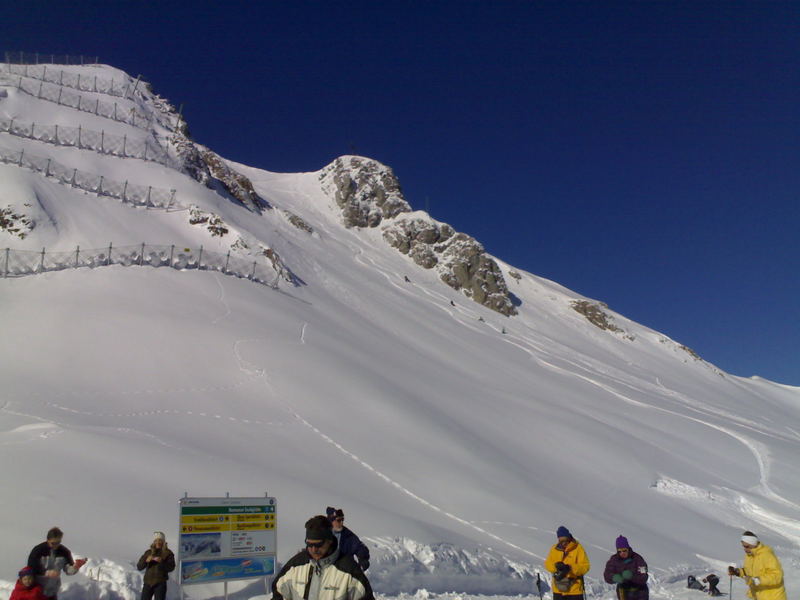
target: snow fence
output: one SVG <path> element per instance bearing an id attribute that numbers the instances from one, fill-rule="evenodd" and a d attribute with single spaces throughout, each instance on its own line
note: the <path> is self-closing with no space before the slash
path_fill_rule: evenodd
<path id="1" fill-rule="evenodd" d="M 6 119 L 0 118 L 0 132 L 62 146 L 69 146 L 85 149 L 93 150 L 99 153 L 115 156 L 137 158 L 158 163 L 173 168 L 179 168 L 179 163 L 168 155 L 167 150 L 155 141 L 145 138 L 139 138 L 109 134 L 103 130 L 97 131 L 86 129 L 81 126 L 71 127 L 56 125 L 40 125 L 22 122 L 15 119 Z"/>
<path id="2" fill-rule="evenodd" d="M 279 277 L 270 265 L 243 257 L 204 250 L 202 246 L 195 249 L 176 245 L 148 245 L 143 243 L 138 245 L 118 246 L 111 244 L 103 248 L 82 249 L 78 247 L 74 250 L 63 252 L 47 252 L 45 248 L 40 251 L 14 250 L 9 248 L 0 251 L 0 266 L 3 278 L 18 277 L 68 269 L 86 267 L 93 268 L 113 265 L 132 266 L 171 267 L 178 270 L 196 269 L 206 271 L 213 271 L 245 279 L 277 289 Z"/>
<path id="3" fill-rule="evenodd" d="M 114 198 L 133 205 L 167 209 L 174 208 L 189 208 L 180 204 L 176 199 L 176 190 L 134 184 L 127 181 L 121 182 L 108 179 L 103 176 L 89 173 L 65 166 L 50 158 L 33 155 L 24 151 L 12 151 L 0 149 L 0 162 L 26 168 L 41 174 L 46 177 L 53 178 L 59 183 L 63 184 L 102 196 Z"/>
<path id="4" fill-rule="evenodd" d="M 95 65 L 99 65 L 99 57 L 95 56 L 75 56 L 40 53 L 29 53 L 18 51 L 5 51 L 5 62 L 9 64 L 55 64 L 83 66 Z"/>
<path id="5" fill-rule="evenodd" d="M 128 77 L 119 80 L 99 78 L 95 75 L 88 75 L 55 69 L 46 65 L 17 65 L 6 63 L 4 69 L 6 73 L 22 76 L 75 89 L 81 91 L 99 93 L 122 98 L 128 98 L 140 83 L 144 84 L 138 80 L 135 81 Z"/>
<path id="6" fill-rule="evenodd" d="M 19 75 L 16 82 L 7 83 L 17 89 L 38 99 L 49 101 L 64 106 L 127 124 L 142 129 L 148 130 L 152 128 L 153 117 L 148 117 L 137 111 L 135 107 L 128 108 L 116 102 L 108 102 L 98 99 L 90 99 L 61 85 L 26 79 L 23 75 Z M 158 123 L 171 130 L 175 129 L 175 124 L 157 119 Z M 4 76 L 7 80 L 10 76 Z"/>

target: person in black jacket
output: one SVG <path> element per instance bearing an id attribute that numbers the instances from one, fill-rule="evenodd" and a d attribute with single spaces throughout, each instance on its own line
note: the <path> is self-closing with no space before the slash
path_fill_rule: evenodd
<path id="1" fill-rule="evenodd" d="M 369 567 L 370 554 L 368 547 L 362 543 L 359 537 L 344 525 L 344 514 L 341 508 L 337 509 L 329 506 L 326 510 L 327 517 L 331 521 L 333 533 L 337 539 L 340 553 L 354 556 L 361 569 L 365 572 Z"/>
<path id="2" fill-rule="evenodd" d="M 328 518 L 323 515 L 318 515 L 306 521 L 305 548 L 290 559 L 273 580 L 272 589 L 273 593 L 272 600 L 375 600 L 370 584 L 360 567 L 356 563 L 352 556 L 340 553 Z"/>
<path id="3" fill-rule="evenodd" d="M 72 554 L 69 549 L 61 544 L 63 533 L 58 527 L 53 527 L 47 532 L 46 541 L 34 547 L 29 554 L 27 565 L 33 570 L 37 582 L 42 588 L 44 595 L 50 600 L 56 600 L 60 585 L 60 575 L 62 571 L 68 575 L 75 575 L 87 560 L 85 559 L 74 560 Z"/>
<path id="4" fill-rule="evenodd" d="M 166 596 L 169 573 L 173 571 L 176 565 L 173 552 L 167 546 L 164 533 L 157 531 L 150 546 L 140 558 L 137 564 L 137 570 L 145 570 L 141 595 L 141 600 L 164 600 Z"/>

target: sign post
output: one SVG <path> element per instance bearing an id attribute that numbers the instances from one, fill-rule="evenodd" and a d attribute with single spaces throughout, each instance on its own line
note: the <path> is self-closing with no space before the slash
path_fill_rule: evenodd
<path id="1" fill-rule="evenodd" d="M 187 496 L 179 500 L 179 579 L 183 598 L 182 586 L 189 585 L 223 582 L 227 599 L 227 581 L 261 578 L 267 579 L 275 574 L 275 565 L 277 553 L 277 505 L 275 497 L 215 497 L 191 498 Z"/>

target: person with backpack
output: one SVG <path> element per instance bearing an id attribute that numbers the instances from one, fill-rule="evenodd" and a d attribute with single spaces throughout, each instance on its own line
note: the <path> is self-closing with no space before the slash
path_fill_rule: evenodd
<path id="1" fill-rule="evenodd" d="M 608 559 L 604 573 L 606 583 L 615 583 L 618 600 L 649 600 L 649 589 L 647 583 L 649 577 L 647 564 L 641 555 L 633 551 L 626 537 L 621 535 L 615 541 L 617 552 Z"/>
<path id="2" fill-rule="evenodd" d="M 753 600 L 786 600 L 783 571 L 781 564 L 770 547 L 760 542 L 759 538 L 753 533 L 749 531 L 745 531 L 740 540 L 745 553 L 744 563 L 742 567 L 729 566 L 728 571 L 730 576 L 736 576 L 744 579 L 748 586 L 747 596 Z"/>
<path id="3" fill-rule="evenodd" d="M 552 574 L 552 580 L 553 600 L 583 600 L 585 591 L 584 576 L 590 569 L 590 562 L 584 549 L 567 528 L 562 525 L 556 530 L 557 542 L 550 550 L 544 564 L 546 570 Z"/>

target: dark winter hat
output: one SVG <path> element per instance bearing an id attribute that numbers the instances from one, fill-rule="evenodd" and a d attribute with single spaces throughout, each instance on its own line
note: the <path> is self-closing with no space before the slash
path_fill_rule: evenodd
<path id="1" fill-rule="evenodd" d="M 565 537 L 572 538 L 572 534 L 571 533 L 564 525 L 558 527 L 556 534 L 558 538 Z"/>
<path id="2" fill-rule="evenodd" d="M 34 570 L 29 566 L 24 566 L 18 573 L 18 577 L 21 578 L 27 576 L 34 576 Z"/>
<path id="3" fill-rule="evenodd" d="M 330 521 L 333 521 L 338 518 L 344 518 L 344 514 L 342 509 L 336 509 L 334 510 L 329 510 L 327 514 Z M 328 508 L 331 509 L 331 507 Z"/>
<path id="4" fill-rule="evenodd" d="M 321 515 L 317 515 L 308 520 L 305 524 L 306 533 L 304 538 L 307 540 L 321 540 L 334 539 L 334 537 L 330 520 L 325 516 Z"/>
<path id="5" fill-rule="evenodd" d="M 618 549 L 630 549 L 630 546 L 628 541 L 626 537 L 625 537 L 621 535 L 616 539 L 616 546 L 614 546 Z"/>

